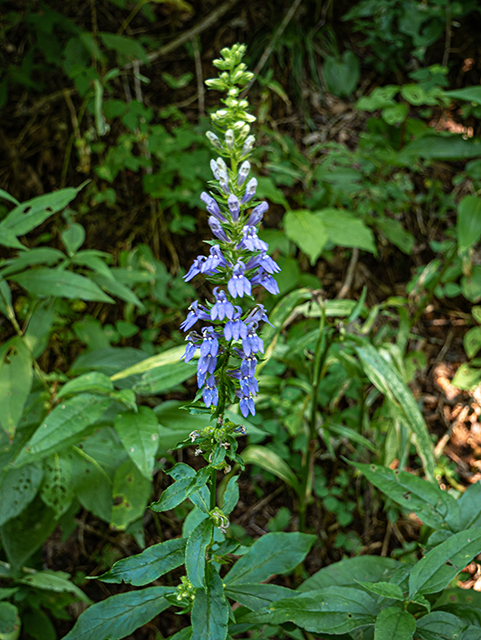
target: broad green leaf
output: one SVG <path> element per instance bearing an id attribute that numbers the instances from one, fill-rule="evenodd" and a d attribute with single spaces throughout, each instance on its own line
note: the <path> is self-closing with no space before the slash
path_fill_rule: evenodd
<path id="1" fill-rule="evenodd" d="M 84 183 L 77 188 L 67 188 L 48 194 L 39 196 L 21 204 L 14 208 L 2 221 L 1 226 L 11 230 L 15 235 L 19 236 L 24 235 L 41 224 L 49 217 L 53 214 L 65 208 L 76 196 L 86 183 Z"/>
<path id="2" fill-rule="evenodd" d="M 246 464 L 255 464 L 275 475 L 297 491 L 299 491 L 299 483 L 294 473 L 288 465 L 278 454 L 264 446 L 258 445 L 249 445 L 242 453 L 242 458 Z"/>
<path id="3" fill-rule="evenodd" d="M 158 512 L 169 510 L 177 506 L 205 485 L 210 477 L 210 469 L 204 466 L 193 478 L 189 477 L 183 478 L 175 482 L 166 489 L 162 494 L 160 500 L 150 505 L 150 508 Z"/>
<path id="4" fill-rule="evenodd" d="M 223 584 L 221 578 L 210 564 L 206 576 L 206 588 L 197 590 L 191 616 L 192 626 L 192 633 L 191 640 L 225 640 L 227 634 L 229 614 L 230 608 L 224 594 Z"/>
<path id="5" fill-rule="evenodd" d="M 136 39 L 130 37 L 109 33 L 100 33 L 99 36 L 104 46 L 108 49 L 113 50 L 122 56 L 132 59 L 139 59 L 146 63 L 149 61 L 145 50 L 141 43 Z"/>
<path id="6" fill-rule="evenodd" d="M 374 221 L 377 227 L 388 240 L 407 255 L 411 255 L 414 248 L 415 242 L 414 236 L 406 230 L 399 221 L 388 217 L 384 217 L 382 218 L 378 218 Z"/>
<path id="7" fill-rule="evenodd" d="M 470 485 L 458 500 L 458 504 L 460 512 L 460 525 L 459 529 L 462 531 L 474 527 L 481 526 L 481 482 L 475 482 L 474 484 Z"/>
<path id="8" fill-rule="evenodd" d="M 365 225 L 363 221 L 351 213 L 342 209 L 328 208 L 312 212 L 320 220 L 321 220 L 326 230 L 329 241 L 338 246 L 349 247 L 355 247 L 377 254 L 376 246 L 373 234 L 370 228 Z"/>
<path id="9" fill-rule="evenodd" d="M 108 394 L 114 391 L 114 385 L 108 376 L 99 372 L 91 372 L 73 379 L 66 383 L 57 394 L 57 399 L 59 399 L 69 395 L 76 395 L 85 392 L 89 392 L 95 394 Z"/>
<path id="10" fill-rule="evenodd" d="M 7 265 L 0 270 L 1 274 L 5 277 L 10 274 L 22 271 L 31 266 L 39 264 L 43 264 L 52 265 L 66 258 L 65 254 L 57 249 L 49 247 L 37 247 L 21 254 L 16 258 L 7 261 Z"/>
<path id="11" fill-rule="evenodd" d="M 0 223 L 0 245 L 11 248 L 15 248 L 21 250 L 25 250 L 26 248 L 18 239 L 16 235 L 13 232 L 13 231 L 7 228 Z"/>
<path id="12" fill-rule="evenodd" d="M 481 141 L 477 139 L 464 139 L 460 134 L 449 134 L 445 135 L 437 134 L 433 134 L 420 137 L 413 141 L 407 144 L 403 151 L 404 155 L 409 155 L 415 158 L 446 160 L 452 160 L 474 158 L 481 156 Z"/>
<path id="13" fill-rule="evenodd" d="M 330 586 L 356 586 L 357 581 L 362 581 L 375 582 L 388 580 L 392 574 L 401 564 L 394 559 L 377 556 L 360 556 L 358 557 L 345 559 L 321 569 L 306 580 L 298 587 L 298 591 L 303 592 L 327 588 Z"/>
<path id="14" fill-rule="evenodd" d="M 111 347 L 111 348 L 98 349 L 81 354 L 74 362 L 69 372 L 72 375 L 77 375 L 94 370 L 99 371 L 111 377 L 112 381 L 116 380 L 115 374 L 121 370 L 139 363 L 147 358 L 148 354 L 141 350 L 128 347 L 120 348 Z"/>
<path id="15" fill-rule="evenodd" d="M 175 347 L 150 358 L 146 358 L 141 361 L 130 366 L 123 370 L 118 372 L 111 376 L 112 381 L 123 379 L 138 374 L 144 374 L 164 365 L 177 364 L 180 360 L 185 351 L 185 346 Z"/>
<path id="16" fill-rule="evenodd" d="M 463 342 L 465 351 L 468 358 L 473 358 L 478 352 L 481 348 L 481 327 L 477 326 L 472 328 L 464 335 Z"/>
<path id="17" fill-rule="evenodd" d="M 192 634 L 192 627 L 190 626 L 183 629 L 177 633 L 172 636 L 169 637 L 168 640 L 191 640 Z"/>
<path id="18" fill-rule="evenodd" d="M 115 428 L 126 450 L 133 461 L 141 472 L 146 478 L 151 479 L 155 460 L 155 456 L 158 446 L 159 435 L 158 432 L 158 420 L 153 410 L 145 406 L 140 406 L 137 413 L 131 411 L 117 414 L 115 421 Z"/>
<path id="19" fill-rule="evenodd" d="M 89 426 L 95 423 L 112 403 L 112 399 L 85 393 L 64 401 L 55 407 L 38 428 L 22 450 L 16 460 L 16 466 L 20 466 L 58 450 L 76 441 L 79 435 Z"/>
<path id="20" fill-rule="evenodd" d="M 470 390 L 478 386 L 481 381 L 481 369 L 471 367 L 466 363 L 462 363 L 457 370 L 451 384 L 457 388 L 464 390 Z"/>
<path id="21" fill-rule="evenodd" d="M 185 562 L 187 577 L 195 588 L 205 588 L 206 551 L 207 547 L 211 542 L 213 531 L 213 522 L 209 519 L 205 519 L 200 522 L 192 532 L 187 541 L 185 557 Z"/>
<path id="22" fill-rule="evenodd" d="M 100 576 L 100 580 L 107 583 L 119 583 L 123 582 L 137 586 L 144 586 L 152 582 L 168 572 L 178 567 L 184 563 L 186 540 L 182 538 L 175 538 L 152 546 L 148 548 L 140 554 L 125 558 L 115 563 L 110 571 Z"/>
<path id="23" fill-rule="evenodd" d="M 384 86 L 375 88 L 369 96 L 363 96 L 356 102 L 356 108 L 360 110 L 375 111 L 395 104 L 393 98 L 399 91 L 400 87 L 393 85 L 386 85 Z"/>
<path id="24" fill-rule="evenodd" d="M 11 319 L 15 317 L 14 308 L 13 310 L 11 291 L 9 286 L 7 282 L 0 276 L 0 312 L 4 314 L 7 318 Z"/>
<path id="25" fill-rule="evenodd" d="M 90 603 L 89 598 L 75 585 L 66 577 L 69 575 L 63 572 L 43 571 L 36 571 L 36 572 L 25 574 L 17 581 L 21 583 L 25 584 L 33 588 L 57 592 L 67 592 L 72 593 L 78 597 L 81 601 Z"/>
<path id="26" fill-rule="evenodd" d="M 400 601 L 404 601 L 403 593 L 399 585 L 386 582 L 365 582 L 359 581 L 358 584 L 362 587 L 369 592 L 382 597 L 390 599 L 395 599 Z"/>
<path id="27" fill-rule="evenodd" d="M 41 500 L 34 500 L 24 509 L 20 515 L 10 520 L 0 527 L 0 537 L 2 541 L 2 546 L 9 562 L 15 567 L 19 567 L 25 565 L 30 556 L 36 552 L 56 527 L 57 523 L 54 511 L 44 505 Z"/>
<path id="28" fill-rule="evenodd" d="M 19 515 L 24 509 L 34 498 L 42 481 L 43 475 L 43 469 L 37 464 L 32 464 L 19 469 L 9 469 L 0 481 L 0 526 Z"/>
<path id="29" fill-rule="evenodd" d="M 230 478 L 230 479 L 226 487 L 223 497 L 223 502 L 222 511 L 225 515 L 229 515 L 233 511 L 239 500 L 238 476 L 234 476 Z"/>
<path id="30" fill-rule="evenodd" d="M 4 350 L 2 363 L 0 365 L 0 424 L 12 440 L 19 422 L 22 417 L 25 404 L 31 389 L 32 379 L 32 373 L 31 356 L 28 349 L 20 338 L 16 337 L 10 343 L 9 347 Z"/>
<path id="31" fill-rule="evenodd" d="M 461 200 L 458 207 L 457 226 L 458 249 L 460 253 L 464 253 L 476 244 L 481 237 L 481 198 L 474 196 L 468 195 Z"/>
<path id="32" fill-rule="evenodd" d="M 454 615 L 443 611 L 437 611 L 428 614 L 422 617 L 417 621 L 416 628 L 416 634 L 423 640 L 461 640 L 462 636 L 462 632 L 467 625 L 461 620 Z M 481 637 L 481 634 L 477 637 Z"/>
<path id="33" fill-rule="evenodd" d="M 71 223 L 65 231 L 62 232 L 61 237 L 62 242 L 70 256 L 74 255 L 77 250 L 81 247 L 84 242 L 85 238 L 85 230 L 80 224 L 76 223 Z"/>
<path id="34" fill-rule="evenodd" d="M 443 91 L 443 95 L 454 98 L 476 103 L 481 105 L 481 86 L 477 85 L 478 86 L 465 87 L 461 89 L 451 90 L 447 91 Z"/>
<path id="35" fill-rule="evenodd" d="M 436 485 L 404 471 L 392 470 L 386 467 L 357 463 L 351 463 L 364 474 L 367 479 L 390 498 L 403 507 L 412 511 L 426 524 L 434 529 L 447 528 L 453 531 L 459 530 L 459 508 L 456 500 L 448 493 L 442 490 Z"/>
<path id="36" fill-rule="evenodd" d="M 134 305 L 143 310 L 144 306 L 135 293 L 128 287 L 112 278 L 100 273 L 89 274 L 90 279 L 109 293 L 125 301 Z"/>
<path id="37" fill-rule="evenodd" d="M 416 83 L 401 85 L 401 94 L 406 101 L 415 106 L 426 105 L 435 105 L 439 103 L 440 90 L 437 87 L 433 87 L 427 91 L 422 85 Z"/>
<path id="38" fill-rule="evenodd" d="M 431 480 L 434 476 L 435 463 L 432 443 L 423 417 L 411 392 L 394 367 L 385 360 L 381 356 L 372 345 L 363 340 L 363 346 L 353 345 L 367 376 L 376 387 L 380 391 L 393 401 L 405 417 L 407 425 L 412 431 L 415 436 L 415 444 L 418 454 L 422 461 L 427 478 Z"/>
<path id="39" fill-rule="evenodd" d="M 408 105 L 404 103 L 396 103 L 396 104 L 383 108 L 381 113 L 382 117 L 387 124 L 393 126 L 398 126 L 404 122 L 408 114 Z"/>
<path id="40" fill-rule="evenodd" d="M 118 530 L 125 530 L 128 525 L 141 517 L 145 511 L 152 491 L 151 480 L 147 479 L 139 470 L 132 460 L 129 457 L 116 471 L 113 484 L 112 495 L 114 502 L 112 509 L 111 522 L 111 526 Z"/>
<path id="41" fill-rule="evenodd" d="M 165 595 L 175 590 L 170 587 L 162 587 L 157 586 L 115 595 L 89 607 L 85 612 L 81 614 L 72 630 L 62 640 L 120 640 L 126 637 L 169 607 L 170 603 L 166 600 Z"/>
<path id="42" fill-rule="evenodd" d="M 16 606 L 7 602 L 0 602 L 0 640 L 17 640 L 20 634 L 21 624 L 19 612 Z"/>
<path id="43" fill-rule="evenodd" d="M 428 594 L 437 592 L 448 586 L 451 581 L 481 552 L 481 528 L 474 528 L 454 534 L 447 540 L 428 552 L 412 569 L 409 580 L 409 592 L 410 596 L 417 593 Z"/>
<path id="44" fill-rule="evenodd" d="M 290 208 L 282 190 L 276 187 L 275 184 L 271 178 L 261 176 L 257 178 L 258 182 L 258 185 L 256 193 L 256 197 L 261 199 L 265 198 L 276 204 L 282 205 L 286 209 Z"/>
<path id="45" fill-rule="evenodd" d="M 39 358 L 46 349 L 54 323 L 56 319 L 56 314 L 54 306 L 54 302 L 50 300 L 46 300 L 36 305 L 30 318 L 28 324 L 24 337 L 25 342 L 35 358 Z"/>
<path id="46" fill-rule="evenodd" d="M 41 490 L 41 497 L 44 503 L 55 511 L 57 518 L 60 518 L 69 508 L 75 496 L 75 491 L 72 478 L 72 463 L 70 458 L 64 453 L 54 453 L 47 457 L 44 462 L 45 475 Z"/>
<path id="47" fill-rule="evenodd" d="M 292 533 L 277 532 L 265 534 L 250 547 L 248 552 L 240 558 L 224 578 L 224 582 L 228 585 L 249 583 L 262 581 L 274 574 L 282 574 L 293 570 L 305 557 L 316 540 L 315 536 L 296 532 Z"/>
<path id="48" fill-rule="evenodd" d="M 356 442 L 362 445 L 371 451 L 376 452 L 377 450 L 375 445 L 353 428 L 344 425 L 340 425 L 332 423 L 327 423 L 324 428 L 329 432 L 334 433 L 343 437 L 350 441 Z"/>
<path id="49" fill-rule="evenodd" d="M 476 303 L 481 300 L 481 265 L 474 265 L 471 270 L 469 277 L 465 276 L 461 277 L 461 289 L 464 296 L 471 302 Z"/>
<path id="50" fill-rule="evenodd" d="M 374 599 L 368 594 L 358 589 L 334 586 L 327 589 L 302 593 L 295 597 L 274 602 L 267 608 L 249 614 L 242 618 L 242 622 L 249 622 L 273 625 L 291 622 L 314 634 L 340 634 L 350 632 L 360 627 L 373 624 L 379 611 L 379 607 Z"/>
<path id="51" fill-rule="evenodd" d="M 412 640 L 416 627 L 416 620 L 411 614 L 398 607 L 392 606 L 381 611 L 377 618 L 375 623 L 374 640 L 408 640 Z"/>
<path id="52" fill-rule="evenodd" d="M 295 592 L 285 587 L 269 584 L 247 583 L 243 584 L 226 585 L 226 596 L 253 611 L 269 606 L 269 603 L 295 596 Z"/>
<path id="53" fill-rule="evenodd" d="M 19 589 L 21 587 L 15 587 L 11 588 L 0 588 L 0 601 L 5 600 L 9 598 L 15 594 Z"/>
<path id="54" fill-rule="evenodd" d="M 4 199 L 8 201 L 17 205 L 20 205 L 19 201 L 13 196 L 4 190 L 0 188 L 0 198 Z"/>
<path id="55" fill-rule="evenodd" d="M 172 389 L 195 375 L 195 369 L 188 363 L 181 361 L 174 364 L 167 364 L 153 369 L 143 374 L 132 388 L 138 395 L 156 395 Z"/>
<path id="56" fill-rule="evenodd" d="M 112 303 L 115 301 L 107 295 L 93 282 L 87 278 L 78 274 L 60 269 L 40 268 L 16 275 L 10 277 L 19 284 L 33 295 L 41 297 L 62 297 L 70 299 L 77 299 Z"/>
<path id="57" fill-rule="evenodd" d="M 356 88 L 359 81 L 360 73 L 360 65 L 359 60 L 355 54 L 349 50 L 343 52 L 342 58 L 326 57 L 322 70 L 327 89 L 331 93 L 339 97 L 351 95 Z"/>
<path id="58" fill-rule="evenodd" d="M 284 217 L 284 225 L 286 236 L 296 244 L 300 250 L 308 256 L 311 264 L 314 265 L 321 254 L 328 239 L 327 230 L 322 220 L 316 215 L 307 210 L 287 211 Z"/>

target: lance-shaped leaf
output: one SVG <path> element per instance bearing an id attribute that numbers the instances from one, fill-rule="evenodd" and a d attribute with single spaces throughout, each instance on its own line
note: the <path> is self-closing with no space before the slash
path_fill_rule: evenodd
<path id="1" fill-rule="evenodd" d="M 25 584 L 33 588 L 57 592 L 69 592 L 75 594 L 80 600 L 89 604 L 91 603 L 90 599 L 75 585 L 67 579 L 69 575 L 63 572 L 45 571 L 38 571 L 32 573 L 26 574 L 19 578 L 18 582 Z"/>
<path id="2" fill-rule="evenodd" d="M 209 519 L 204 519 L 193 530 L 188 539 L 186 547 L 185 561 L 187 576 L 190 581 L 195 588 L 203 588 L 205 584 L 206 550 L 212 539 L 213 527 L 213 522 Z"/>
<path id="3" fill-rule="evenodd" d="M 112 527 L 121 530 L 125 530 L 128 525 L 141 517 L 145 511 L 152 490 L 151 481 L 146 478 L 138 469 L 129 457 L 118 469 L 115 474 L 112 492 L 112 497 L 114 501 L 110 523 Z"/>
<path id="4" fill-rule="evenodd" d="M 416 636 L 418 636 L 423 640 L 461 640 L 463 631 L 468 625 L 456 616 L 450 613 L 442 611 L 436 611 L 420 618 L 417 622 L 416 629 Z M 478 637 L 481 636 L 478 629 Z"/>
<path id="5" fill-rule="evenodd" d="M 131 411 L 117 414 L 115 421 L 115 428 L 126 450 L 133 461 L 141 472 L 146 478 L 151 479 L 154 465 L 154 460 L 158 445 L 159 436 L 158 433 L 158 420 L 153 410 L 148 407 L 140 406 L 137 413 Z"/>
<path id="6" fill-rule="evenodd" d="M 353 342 L 353 347 L 357 353 L 366 374 L 373 384 L 384 394 L 394 402 L 404 417 L 407 425 L 412 431 L 415 436 L 415 446 L 422 461 L 427 478 L 431 480 L 434 476 L 435 463 L 432 443 L 425 422 L 417 404 L 411 392 L 394 367 L 384 360 L 374 347 L 363 339 L 361 346 Z"/>
<path id="7" fill-rule="evenodd" d="M 348 633 L 360 627 L 373 624 L 379 611 L 379 607 L 374 599 L 368 594 L 358 589 L 347 587 L 331 587 L 331 588 L 303 593 L 293 598 L 273 602 L 269 607 L 242 617 L 241 621 L 246 623 L 265 624 L 273 625 L 291 622 L 312 633 L 319 634 L 339 634 Z"/>
<path id="8" fill-rule="evenodd" d="M 448 529 L 454 531 L 459 530 L 459 509 L 457 501 L 449 494 L 441 489 L 436 485 L 404 471 L 392 470 L 386 467 L 371 464 L 351 463 L 361 471 L 372 484 L 401 506 L 415 513 L 427 525 L 436 529 Z"/>
<path id="9" fill-rule="evenodd" d="M 160 500 L 150 505 L 150 508 L 158 512 L 166 511 L 172 509 L 196 492 L 205 485 L 210 477 L 210 467 L 205 467 L 196 473 L 194 477 L 185 477 L 175 482 L 171 485 L 163 492 Z"/>
<path id="10" fill-rule="evenodd" d="M 427 553 L 412 569 L 409 580 L 409 596 L 419 593 L 425 594 L 438 592 L 444 588 L 472 561 L 474 557 L 481 552 L 481 528 L 476 528 L 465 531 L 459 532 Z"/>
<path id="11" fill-rule="evenodd" d="M 55 453 L 47 457 L 44 463 L 44 467 L 45 475 L 41 490 L 41 497 L 43 502 L 55 511 L 57 518 L 59 518 L 68 510 L 75 496 L 75 490 L 73 482 L 72 465 L 72 460 L 65 452 L 61 454 Z"/>
<path id="12" fill-rule="evenodd" d="M 19 515 L 24 509 L 34 498 L 42 481 L 43 475 L 43 469 L 37 464 L 32 464 L 19 469 L 11 469 L 7 471 L 0 482 L 0 526 Z"/>
<path id="13" fill-rule="evenodd" d="M 108 376 L 103 373 L 92 371 L 71 380 L 64 385 L 57 394 L 57 399 L 65 397 L 69 395 L 76 395 L 85 392 L 100 394 L 109 394 L 114 391 L 114 385 Z"/>
<path id="14" fill-rule="evenodd" d="M 365 581 L 372 582 L 387 581 L 394 572 L 402 564 L 394 559 L 375 556 L 360 556 L 358 557 L 345 559 L 321 569 L 306 580 L 298 587 L 298 591 L 305 592 L 305 591 L 322 589 L 331 586 L 355 586 L 356 581 Z"/>
<path id="15" fill-rule="evenodd" d="M 104 582 L 111 583 L 119 583 L 123 582 L 137 586 L 144 586 L 152 582 L 168 572 L 184 563 L 186 540 L 181 538 L 175 538 L 152 546 L 148 548 L 140 554 L 122 559 L 114 564 L 110 571 L 97 578 Z"/>
<path id="16" fill-rule="evenodd" d="M 224 640 L 227 636 L 229 613 L 230 608 L 224 594 L 222 580 L 216 571 L 209 565 L 206 574 L 206 588 L 197 590 L 192 612 L 192 633 L 191 640 Z"/>
<path id="17" fill-rule="evenodd" d="M 293 488 L 296 492 L 300 491 L 299 483 L 294 473 L 286 462 L 277 454 L 266 447 L 259 445 L 249 445 L 242 453 L 242 458 L 246 464 L 255 464 L 275 475 Z"/>
<path id="18" fill-rule="evenodd" d="M 460 511 L 460 530 L 464 530 L 473 527 L 481 525 L 481 482 L 476 482 L 468 487 L 458 500 L 458 503 Z"/>
<path id="19" fill-rule="evenodd" d="M 83 276 L 72 272 L 59 269 L 42 268 L 34 269 L 11 277 L 12 279 L 33 295 L 41 297 L 62 297 L 70 299 L 76 299 L 114 303 L 114 300 L 102 291 L 94 282 Z"/>
<path id="20" fill-rule="evenodd" d="M 270 603 L 295 596 L 295 592 L 287 588 L 278 585 L 253 583 L 241 584 L 227 585 L 225 590 L 226 596 L 253 611 L 268 607 Z"/>
<path id="21" fill-rule="evenodd" d="M 129 635 L 138 628 L 145 624 L 170 606 L 170 604 L 164 596 L 175 590 L 170 587 L 161 587 L 157 586 L 135 591 L 115 595 L 89 607 L 85 612 L 81 614 L 72 630 L 65 636 L 63 640 L 119 640 Z"/>
<path id="22" fill-rule="evenodd" d="M 76 442 L 80 433 L 98 419 L 112 403 L 112 399 L 90 394 L 81 394 L 71 399 L 63 402 L 55 407 L 38 428 L 22 450 L 15 462 L 16 466 L 20 466 L 58 450 Z"/>
<path id="23" fill-rule="evenodd" d="M 0 424 L 12 439 L 23 413 L 24 406 L 30 392 L 32 381 L 32 373 L 31 356 L 28 349 L 20 338 L 17 337 L 4 346 L 0 368 Z"/>
<path id="24" fill-rule="evenodd" d="M 230 478 L 223 496 L 223 504 L 222 511 L 225 515 L 229 515 L 233 510 L 237 504 L 239 499 L 238 476 L 234 476 Z"/>
<path id="25" fill-rule="evenodd" d="M 391 583 L 385 582 L 380 582 L 376 583 L 360 581 L 358 583 L 361 587 L 369 592 L 382 597 L 390 599 L 395 599 L 400 601 L 404 601 L 403 593 L 399 585 Z"/>
<path id="26" fill-rule="evenodd" d="M 259 582 L 274 574 L 281 574 L 293 570 L 305 557 L 316 540 L 316 536 L 297 532 L 293 533 L 276 532 L 264 535 L 253 544 L 247 553 L 240 558 L 224 578 L 224 582 L 228 585 Z"/>
<path id="27" fill-rule="evenodd" d="M 385 640 L 388 638 L 391 640 L 412 640 L 416 627 L 416 620 L 411 614 L 399 607 L 392 606 L 382 610 L 376 620 L 375 625 L 374 640 Z"/>

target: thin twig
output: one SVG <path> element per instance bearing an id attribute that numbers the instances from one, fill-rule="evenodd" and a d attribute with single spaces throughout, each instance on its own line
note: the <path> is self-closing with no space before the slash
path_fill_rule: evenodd
<path id="1" fill-rule="evenodd" d="M 214 24 L 240 0 L 227 0 L 209 14 L 196 25 L 169 43 L 165 45 L 158 50 L 147 55 L 147 61 L 152 62 L 163 56 L 164 56 L 178 48 L 182 45 L 191 40 Z M 133 67 L 133 63 L 128 63 L 123 69 L 128 69 Z M 139 60 L 139 65 L 147 64 L 145 60 Z"/>
<path id="2" fill-rule="evenodd" d="M 346 297 L 350 290 L 353 283 L 356 268 L 359 256 L 359 248 L 355 247 L 353 250 L 350 262 L 347 271 L 345 280 L 337 297 L 338 299 L 342 299 Z"/>
<path id="3" fill-rule="evenodd" d="M 270 56 L 278 40 L 288 25 L 303 0 L 294 0 L 294 1 L 275 33 L 256 66 L 254 70 L 254 76 L 250 82 L 246 86 L 241 95 L 244 96 L 248 91 L 254 82 Z"/>
<path id="4" fill-rule="evenodd" d="M 203 77 L 201 57 L 199 45 L 198 40 L 197 36 L 192 39 L 192 45 L 195 61 L 196 78 L 197 80 L 198 97 L 199 117 L 203 117 L 205 114 L 205 94 Z"/>
<path id="5" fill-rule="evenodd" d="M 447 67 L 449 56 L 451 44 L 451 10 L 449 1 L 446 6 L 446 19 L 445 42 L 445 47 L 443 55 L 442 66 Z"/>

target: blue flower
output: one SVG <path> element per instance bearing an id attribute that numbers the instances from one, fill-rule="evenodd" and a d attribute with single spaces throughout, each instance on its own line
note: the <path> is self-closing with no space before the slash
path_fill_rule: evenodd
<path id="1" fill-rule="evenodd" d="M 212 405 L 217 406 L 218 402 L 218 392 L 216 380 L 214 375 L 210 375 L 205 384 L 202 395 L 206 407 L 210 407 L 212 403 Z"/>
<path id="2" fill-rule="evenodd" d="M 216 299 L 216 302 L 211 309 L 210 313 L 210 317 L 213 321 L 217 319 L 222 320 L 226 317 L 230 320 L 232 319 L 235 311 L 233 304 L 227 300 L 225 292 L 223 290 L 219 290 L 217 286 L 213 291 L 214 295 Z"/>
<path id="3" fill-rule="evenodd" d="M 262 304 L 258 303 L 249 313 L 245 319 L 246 323 L 253 322 L 258 322 L 262 321 L 267 323 L 274 328 L 274 326 L 270 322 L 266 313 L 265 308 Z"/>
<path id="4" fill-rule="evenodd" d="M 225 232 L 222 226 L 219 222 L 213 215 L 208 218 L 208 223 L 210 227 L 213 234 L 220 240 L 224 242 L 230 242 L 230 241 Z"/>
<path id="5" fill-rule="evenodd" d="M 268 247 L 267 243 L 266 243 L 258 238 L 257 233 L 256 227 L 247 225 L 243 226 L 243 236 L 241 241 L 238 246 L 241 248 L 245 248 L 251 251 L 267 251 Z"/>
<path id="6" fill-rule="evenodd" d="M 254 376 L 251 376 L 242 374 L 240 370 L 230 372 L 231 376 L 239 380 L 240 386 L 241 391 L 246 395 L 252 394 L 253 396 L 257 395 L 259 388 L 258 382 Z"/>
<path id="7" fill-rule="evenodd" d="M 190 333 L 186 338 L 187 343 L 185 352 L 181 359 L 183 359 L 186 363 L 190 361 L 195 356 L 196 352 L 199 347 L 195 342 L 198 341 L 198 336 L 194 333 Z"/>
<path id="8" fill-rule="evenodd" d="M 241 307 L 237 306 L 233 318 L 227 322 L 224 328 L 224 335 L 225 339 L 229 341 L 233 338 L 236 342 L 241 338 L 243 339 L 247 337 L 247 327 L 245 323 L 241 320 L 242 311 Z"/>
<path id="9" fill-rule="evenodd" d="M 218 204 L 215 199 L 205 192 L 203 192 L 200 197 L 202 201 L 206 204 L 207 211 L 213 216 L 217 218 L 220 221 L 225 223 L 227 220 L 221 212 Z"/>
<path id="10" fill-rule="evenodd" d="M 237 221 L 239 217 L 240 206 L 239 199 L 233 194 L 231 194 L 228 199 L 228 204 L 229 210 L 231 214 L 232 221 L 237 222 Z"/>
<path id="11" fill-rule="evenodd" d="M 210 320 L 210 315 L 208 314 L 208 310 L 204 307 L 199 305 L 198 301 L 195 301 L 190 305 L 189 310 L 190 310 L 185 320 L 181 323 L 180 327 L 183 331 L 187 331 L 193 326 L 194 326 L 199 319 Z"/>
<path id="12" fill-rule="evenodd" d="M 261 267 L 260 267 L 258 272 L 251 278 L 251 283 L 254 285 L 260 285 L 264 287 L 268 292 L 274 295 L 279 293 L 279 288 L 276 280 Z"/>
<path id="13" fill-rule="evenodd" d="M 264 353 L 264 345 L 262 340 L 256 333 L 257 323 L 251 322 L 248 326 L 248 332 L 246 338 L 242 342 L 242 348 L 245 356 L 250 356 L 251 353 L 255 353 L 259 352 Z"/>
<path id="14" fill-rule="evenodd" d="M 209 256 L 204 263 L 201 268 L 202 273 L 210 275 L 216 272 L 218 267 L 224 267 L 228 264 L 224 257 L 222 253 L 219 245 L 215 245 L 211 247 Z"/>
<path id="15" fill-rule="evenodd" d="M 264 250 L 262 253 L 250 258 L 246 265 L 246 270 L 249 270 L 253 268 L 262 267 L 263 270 L 271 274 L 276 273 L 281 271 L 279 265 L 269 256 L 268 256 Z"/>
<path id="16" fill-rule="evenodd" d="M 238 174 L 237 185 L 240 186 L 244 183 L 248 176 L 250 171 L 251 166 L 248 160 L 244 161 L 240 167 Z"/>
<path id="17" fill-rule="evenodd" d="M 247 394 L 243 393 L 240 389 L 235 393 L 240 399 L 240 407 L 242 415 L 246 418 L 249 414 L 249 412 L 253 415 L 255 415 L 255 410 L 254 397 L 251 393 Z"/>
<path id="18" fill-rule="evenodd" d="M 205 262 L 206 258 L 205 256 L 198 256 L 194 261 L 190 268 L 188 272 L 183 278 L 187 283 L 189 281 L 198 274 L 201 273 L 202 267 L 203 262 Z"/>
<path id="19" fill-rule="evenodd" d="M 244 263 L 239 259 L 234 267 L 232 276 L 228 282 L 228 289 L 230 293 L 234 298 L 238 296 L 243 297 L 245 293 L 247 295 L 251 295 L 251 284 L 248 279 L 244 276 L 245 267 Z"/>
<path id="20" fill-rule="evenodd" d="M 250 226 L 256 226 L 262 221 L 264 213 L 269 209 L 267 202 L 263 202 L 257 206 L 253 209 L 249 218 L 246 224 Z"/>
<path id="21" fill-rule="evenodd" d="M 241 201 L 242 204 L 244 204 L 250 200 L 252 199 L 256 192 L 257 185 L 257 181 L 256 178 L 252 178 L 247 184 L 245 193 Z"/>
<path id="22" fill-rule="evenodd" d="M 211 355 L 212 357 L 216 357 L 219 349 L 219 345 L 217 337 L 215 331 L 213 327 L 205 327 L 202 331 L 203 341 L 200 347 L 200 352 L 201 358 Z"/>

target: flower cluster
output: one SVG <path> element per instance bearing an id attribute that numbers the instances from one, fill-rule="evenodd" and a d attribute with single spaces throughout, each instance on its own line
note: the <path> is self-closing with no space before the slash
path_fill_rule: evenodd
<path id="1" fill-rule="evenodd" d="M 184 357 L 186 362 L 191 361 L 200 349 L 200 356 L 197 362 L 197 374 L 199 391 L 206 406 L 216 408 L 217 414 L 221 416 L 227 402 L 239 398 L 242 416 L 255 415 L 254 398 L 258 392 L 258 383 L 255 377 L 256 362 L 264 350 L 264 343 L 257 333 L 260 322 L 269 322 L 262 303 L 246 309 L 241 304 L 252 295 L 253 287 L 259 286 L 275 295 L 280 291 L 273 275 L 280 271 L 279 265 L 267 254 L 268 245 L 258 237 L 258 228 L 268 208 L 267 203 L 256 200 L 257 179 L 249 177 L 251 167 L 249 159 L 255 139 L 250 133 L 250 124 L 256 119 L 248 111 L 248 101 L 239 98 L 240 89 L 253 77 L 241 61 L 245 50 L 245 45 L 235 45 L 230 49 L 222 49 L 222 58 L 213 62 L 221 71 L 219 78 L 206 81 L 209 87 L 227 92 L 224 107 L 211 116 L 219 135 L 209 131 L 207 136 L 221 157 L 211 161 L 212 177 L 210 193 L 204 192 L 201 197 L 209 215 L 208 222 L 215 240 L 211 241 L 209 255 L 197 256 L 185 277 L 186 282 L 201 274 L 214 284 L 213 293 L 214 302 L 201 303 L 194 301 L 181 327 L 186 334 L 187 345 Z M 190 331 L 197 323 L 202 323 L 203 327 Z"/>

